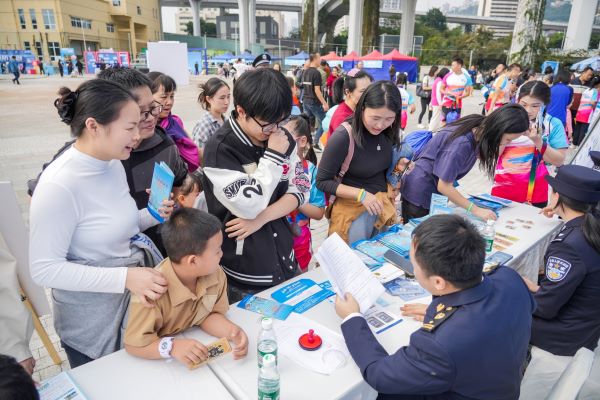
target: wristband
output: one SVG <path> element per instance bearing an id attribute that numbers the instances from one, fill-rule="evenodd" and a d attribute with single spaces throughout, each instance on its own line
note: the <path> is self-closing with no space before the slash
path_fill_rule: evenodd
<path id="1" fill-rule="evenodd" d="M 468 212 L 466 213 L 471 213 L 472 207 L 473 209 L 474 203 L 472 202 L 470 202 L 468 207 L 466 211 Z"/>
<path id="2" fill-rule="evenodd" d="M 361 196 L 359 200 L 360 204 L 361 203 L 365 200 L 366 196 L 366 192 L 367 193 L 363 188 Z"/>
<path id="3" fill-rule="evenodd" d="M 160 356 L 163 358 L 167 359 L 172 357 L 171 353 L 173 346 L 173 342 L 174 338 L 172 337 L 165 337 L 160 340 L 158 348 Z"/>
<path id="4" fill-rule="evenodd" d="M 357 202 L 361 202 L 363 198 L 364 192 L 365 194 L 365 189 L 360 189 L 356 199 Z"/>

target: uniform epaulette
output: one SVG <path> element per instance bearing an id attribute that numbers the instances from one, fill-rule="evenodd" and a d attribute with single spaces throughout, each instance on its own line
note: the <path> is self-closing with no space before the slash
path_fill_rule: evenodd
<path id="1" fill-rule="evenodd" d="M 441 303 L 437 305 L 436 311 L 436 315 L 432 319 L 424 321 L 423 325 L 421 329 L 430 332 L 434 331 L 438 327 L 446 320 L 455 313 L 458 307 L 452 306 L 446 306 Z"/>
<path id="2" fill-rule="evenodd" d="M 574 229 L 571 227 L 567 228 L 566 226 L 563 226 L 559 232 L 551 241 L 551 243 L 560 242 L 564 241 L 567 237 Z"/>

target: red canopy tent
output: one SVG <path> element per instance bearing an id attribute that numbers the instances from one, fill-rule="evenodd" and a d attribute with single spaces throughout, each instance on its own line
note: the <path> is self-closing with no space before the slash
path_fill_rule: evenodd
<path id="1" fill-rule="evenodd" d="M 361 58 L 360 57 L 356 52 L 357 51 L 352 51 L 342 58 L 343 61 L 357 61 Z"/>
<path id="2" fill-rule="evenodd" d="M 337 55 L 335 52 L 331 51 L 326 55 L 321 57 L 321 59 L 327 61 L 331 61 L 342 60 L 342 57 Z"/>
<path id="3" fill-rule="evenodd" d="M 372 52 L 362 57 L 360 57 L 360 60 L 384 60 L 384 57 L 382 53 L 381 53 L 377 50 L 373 50 Z"/>
<path id="4" fill-rule="evenodd" d="M 394 65 L 395 70 L 398 72 L 403 72 L 407 73 L 409 82 L 414 82 L 417 80 L 418 70 L 418 58 L 408 56 L 401 53 L 395 48 L 392 51 L 384 55 L 382 59 L 384 60 L 383 66 L 386 71 L 390 69 L 390 65 Z"/>

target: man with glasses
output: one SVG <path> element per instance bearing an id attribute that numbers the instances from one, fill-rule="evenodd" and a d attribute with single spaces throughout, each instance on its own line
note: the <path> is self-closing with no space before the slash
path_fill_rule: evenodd
<path id="1" fill-rule="evenodd" d="M 183 184 L 187 173 L 187 166 L 180 156 L 175 144 L 161 127 L 157 126 L 158 116 L 162 110 L 162 105 L 154 100 L 151 91 L 152 82 L 147 76 L 134 69 L 120 67 L 106 69 L 98 74 L 98 78 L 118 83 L 130 91 L 138 100 L 138 104 L 141 110 L 139 128 L 139 142 L 135 144 L 130 158 L 122 161 L 131 195 L 135 201 L 138 209 L 146 208 L 149 200 L 149 195 L 145 190 L 150 188 L 155 164 L 164 161 L 171 169 L 175 175 L 174 184 L 174 191 Z M 150 237 L 161 251 L 165 255 L 164 248 L 158 234 L 158 225 L 143 232 Z M 66 143 L 53 158 L 52 162 L 71 146 L 74 141 Z M 38 180 L 39 178 L 28 182 L 29 194 L 32 195 Z M 49 163 L 44 165 L 43 170 L 47 167 Z"/>
<path id="2" fill-rule="evenodd" d="M 245 72 L 235 85 L 233 93 L 234 107 L 231 117 L 208 141 L 204 149 L 203 185 L 209 212 L 219 218 L 224 225 L 223 254 L 221 264 L 228 278 L 228 296 L 231 303 L 240 300 L 248 294 L 252 294 L 283 282 L 299 273 L 293 250 L 293 237 L 286 218 L 289 213 L 304 203 L 310 189 L 310 181 L 297 154 L 295 141 L 291 134 L 281 128 L 291 112 L 292 98 L 290 87 L 282 74 L 269 68 L 262 68 Z"/>

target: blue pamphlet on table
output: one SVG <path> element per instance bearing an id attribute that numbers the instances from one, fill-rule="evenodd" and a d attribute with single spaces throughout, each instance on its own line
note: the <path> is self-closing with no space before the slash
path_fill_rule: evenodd
<path id="1" fill-rule="evenodd" d="M 290 283 L 272 293 L 271 297 L 279 303 L 292 307 L 294 312 L 301 314 L 327 298 L 334 295 L 334 292 L 326 288 L 310 279 L 301 279 Z"/>
<path id="2" fill-rule="evenodd" d="M 293 311 L 294 307 L 285 304 L 281 304 L 270 299 L 266 299 L 252 295 L 248 295 L 238 303 L 238 307 L 250 311 L 261 314 L 266 317 L 272 317 L 281 320 L 285 320 L 289 315 Z"/>

